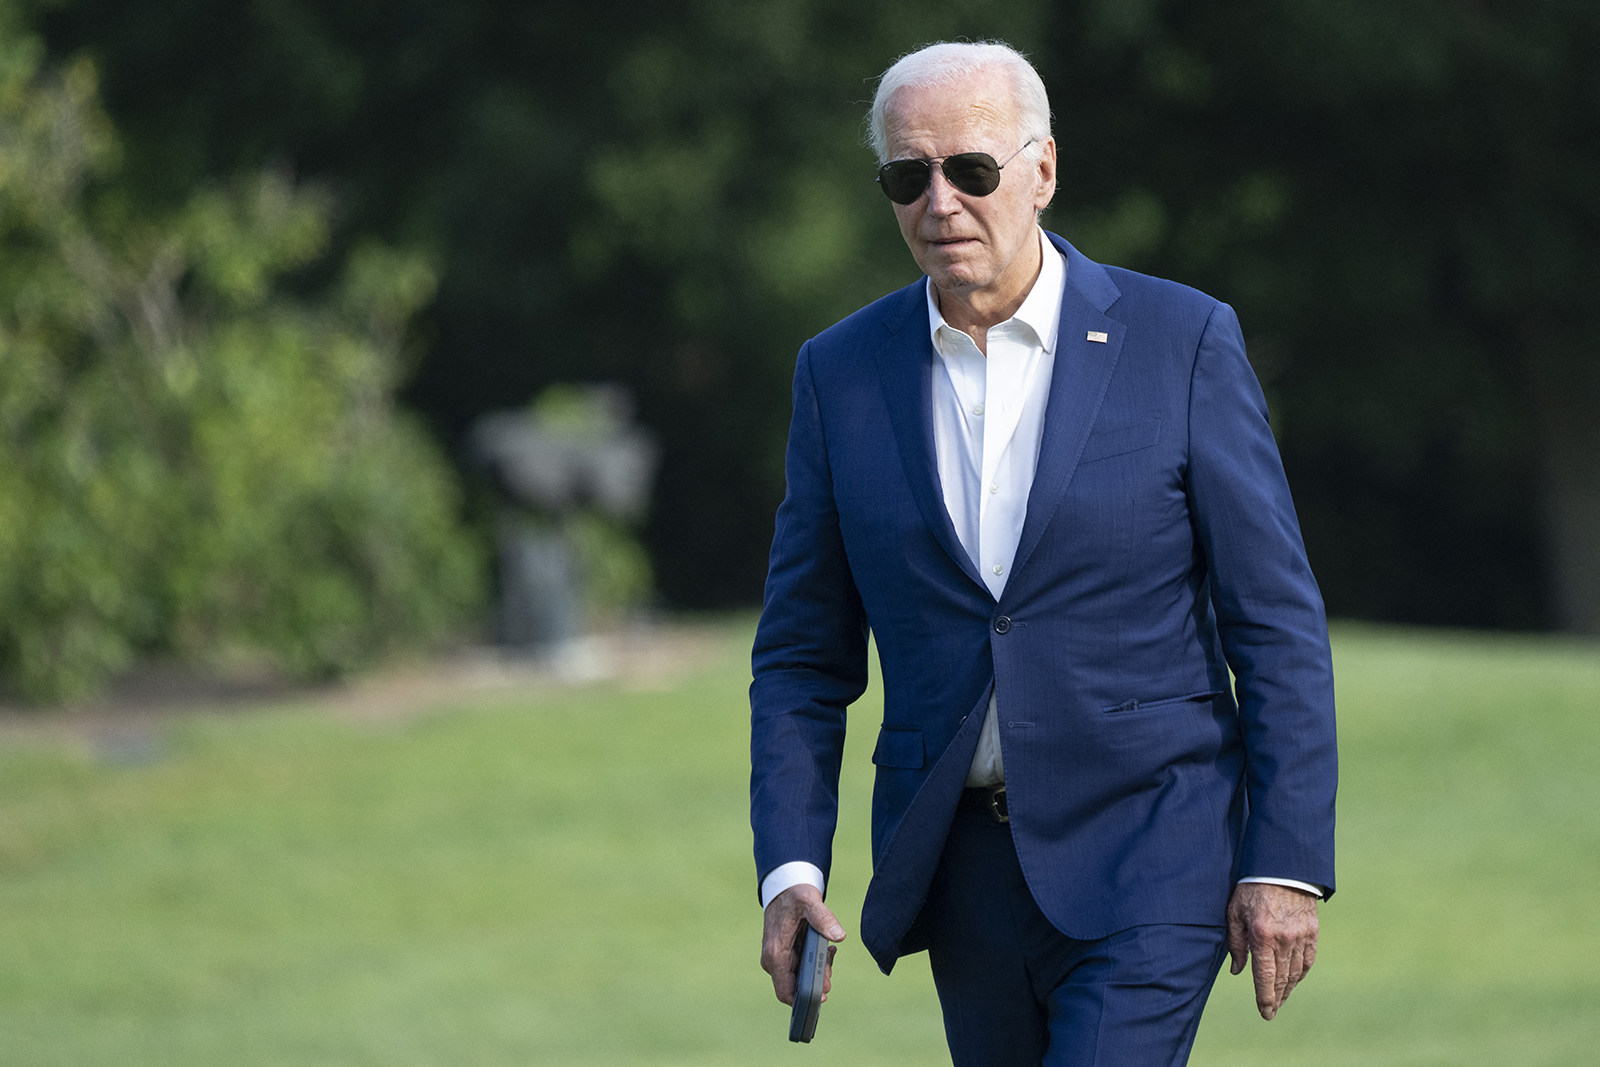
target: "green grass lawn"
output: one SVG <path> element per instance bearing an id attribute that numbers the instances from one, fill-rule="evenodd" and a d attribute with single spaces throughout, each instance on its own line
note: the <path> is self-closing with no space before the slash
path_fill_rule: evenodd
<path id="1" fill-rule="evenodd" d="M 745 818 L 748 620 L 736 621 L 717 655 L 653 689 L 620 682 L 451 698 L 421 714 L 390 718 L 341 715 L 313 701 L 161 719 L 114 744 L 63 732 L 10 728 L 0 735 L 0 1066 L 217 1065 L 842 1064 L 947 1063 L 926 964 L 914 957 L 884 979 L 855 940 L 840 950 L 835 988 L 811 1047 L 785 1041 L 787 1018 L 757 966 L 759 927 Z M 1592 643 L 1341 626 L 1335 637 L 1341 705 L 1340 893 L 1323 909 L 1322 955 L 1313 974 L 1271 1025 L 1255 1018 L 1247 977 L 1220 978 L 1192 1060 L 1199 1065 L 1590 1064 L 1600 1057 L 1600 677 L 1600 650 Z M 833 902 L 853 930 L 867 874 L 866 811 L 876 701 L 869 695 L 851 739 Z"/>

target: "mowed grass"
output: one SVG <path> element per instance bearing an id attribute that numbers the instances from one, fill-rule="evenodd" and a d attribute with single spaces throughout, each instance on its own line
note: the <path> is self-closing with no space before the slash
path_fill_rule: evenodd
<path id="1" fill-rule="evenodd" d="M 760 926 L 746 824 L 748 618 L 726 622 L 716 652 L 656 686 L 612 682 L 448 698 L 416 715 L 359 717 L 313 701 L 145 721 L 134 735 L 7 728 L 0 744 L 0 1065 L 567 1065 L 931 1064 L 947 1062 L 926 963 L 918 956 L 883 978 L 854 939 L 842 948 L 815 1044 L 790 1046 L 786 1016 L 756 964 Z M 1271 1025 L 1255 1019 L 1247 978 L 1220 977 L 1192 1060 L 1196 1065 L 1594 1063 L 1600 1028 L 1600 649 L 1592 643 L 1345 626 L 1336 629 L 1343 765 L 1339 894 L 1323 908 L 1322 954 L 1311 977 Z M 866 813 L 877 699 L 869 693 L 851 732 L 832 902 L 853 931 L 867 874 Z"/>

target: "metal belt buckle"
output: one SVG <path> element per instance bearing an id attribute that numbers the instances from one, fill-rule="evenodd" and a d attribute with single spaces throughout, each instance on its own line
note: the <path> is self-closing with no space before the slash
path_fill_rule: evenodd
<path id="1" fill-rule="evenodd" d="M 1003 784 L 990 789 L 987 796 L 988 805 L 991 813 L 998 822 L 1003 824 L 1010 822 L 1006 800 L 1006 788 Z"/>

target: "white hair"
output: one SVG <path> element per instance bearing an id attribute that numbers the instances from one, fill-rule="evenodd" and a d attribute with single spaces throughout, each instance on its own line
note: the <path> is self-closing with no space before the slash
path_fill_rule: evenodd
<path id="1" fill-rule="evenodd" d="M 886 124 L 888 106 L 894 94 L 901 89 L 954 83 L 977 73 L 1004 78 L 1015 106 L 1019 134 L 1040 146 L 1051 138 L 1051 114 L 1046 89 L 1036 70 L 1024 55 L 1001 41 L 937 42 L 901 57 L 885 71 L 879 81 L 868 117 L 870 145 L 881 165 L 888 160 Z"/>

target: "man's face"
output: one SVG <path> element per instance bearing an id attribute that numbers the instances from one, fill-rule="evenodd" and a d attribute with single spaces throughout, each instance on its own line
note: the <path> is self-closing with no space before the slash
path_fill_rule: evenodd
<path id="1" fill-rule="evenodd" d="M 901 232 L 916 262 L 939 290 L 975 304 L 1007 305 L 1027 292 L 1037 272 L 1036 215 L 1049 203 L 1055 186 L 1055 146 L 1051 140 L 1012 160 L 1001 172 L 1000 185 L 989 196 L 979 197 L 957 191 L 934 165 L 929 186 L 914 203 L 894 206 Z M 894 94 L 887 109 L 885 129 L 889 160 L 912 158 L 934 159 L 965 152 L 985 152 L 1004 164 L 1023 144 L 1009 90 L 992 78 L 969 78 L 951 85 L 903 88 Z"/>

